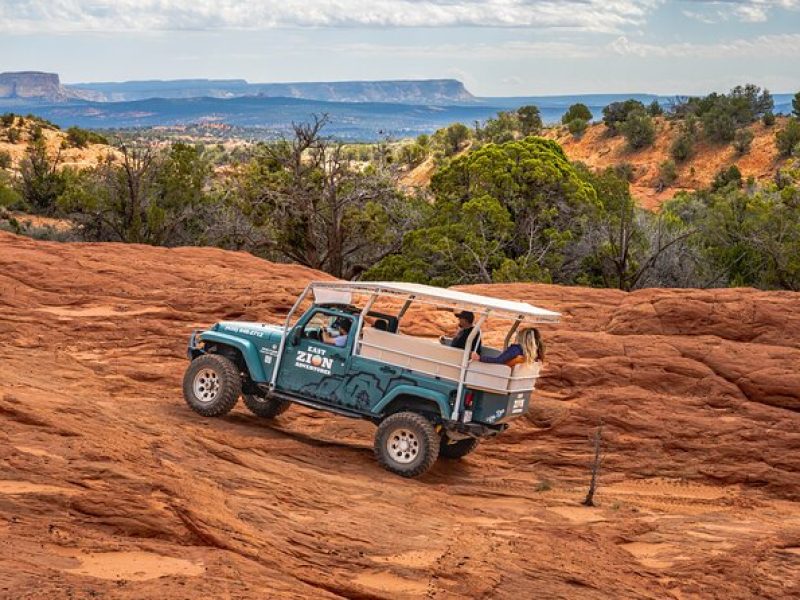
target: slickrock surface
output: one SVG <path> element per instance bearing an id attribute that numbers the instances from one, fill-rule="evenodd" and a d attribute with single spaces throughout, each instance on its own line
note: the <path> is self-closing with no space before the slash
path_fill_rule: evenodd
<path id="1" fill-rule="evenodd" d="M 703 291 L 649 290 L 633 293 L 539 285 L 475 286 L 474 291 L 533 303 L 564 312 L 563 324 L 543 328 L 549 349 L 546 370 L 530 416 L 459 463 L 441 461 L 420 480 L 404 480 L 381 470 L 372 456 L 372 425 L 294 407 L 270 424 L 239 407 L 222 419 L 203 419 L 185 406 L 180 392 L 188 333 L 220 319 L 278 320 L 307 282 L 321 274 L 215 249 L 165 249 L 131 245 L 42 243 L 0 232 L 0 598 L 440 598 L 774 598 L 800 595 L 800 295 L 744 289 Z M 592 450 L 590 437 L 603 419 L 605 451 L 596 508 L 582 508 Z M 453 327 L 452 315 L 416 312 L 408 330 L 433 336 Z"/>

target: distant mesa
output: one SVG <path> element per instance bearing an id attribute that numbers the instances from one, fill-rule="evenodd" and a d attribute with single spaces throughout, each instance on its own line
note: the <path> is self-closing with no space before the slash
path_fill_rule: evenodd
<path id="1" fill-rule="evenodd" d="M 61 84 L 58 74 L 33 71 L 23 71 L 19 72 L 6 72 L 0 73 L 0 98 L 7 99 L 34 100 L 52 102 L 66 102 L 74 100 L 100 100 L 99 95 L 89 90 L 77 90 Z"/>
<path id="2" fill-rule="evenodd" d="M 124 102 L 157 98 L 176 99 L 194 98 L 282 97 L 333 102 L 370 102 L 416 104 L 461 104 L 474 102 L 476 98 L 456 79 L 364 81 L 273 83 L 251 83 L 241 79 L 219 80 L 205 79 L 155 80 L 116 82 L 101 82 L 61 85 L 58 74 L 28 71 L 0 73 L 0 99 L 21 99 L 48 102 L 65 102 L 73 100 L 88 100 L 100 102 Z"/>

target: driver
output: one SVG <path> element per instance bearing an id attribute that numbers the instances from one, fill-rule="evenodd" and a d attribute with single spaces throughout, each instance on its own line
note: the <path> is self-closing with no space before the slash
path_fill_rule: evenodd
<path id="1" fill-rule="evenodd" d="M 331 335 L 324 331 L 322 333 L 323 342 L 339 347 L 344 347 L 347 343 L 348 336 L 352 325 L 351 320 L 342 318 L 336 324 L 338 335 Z"/>

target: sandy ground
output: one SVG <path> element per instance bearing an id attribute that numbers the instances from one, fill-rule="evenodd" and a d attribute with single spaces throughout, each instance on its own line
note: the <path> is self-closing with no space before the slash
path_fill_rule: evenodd
<path id="1" fill-rule="evenodd" d="M 285 311 L 314 272 L 213 249 L 165 249 L 131 245 L 42 243 L 0 232 L 0 570 L 0 598 L 482 598 L 789 598 L 800 593 L 800 295 L 749 290 L 622 292 L 534 285 L 477 287 L 476 291 L 534 302 L 564 312 L 563 323 L 545 332 L 549 347 L 547 369 L 532 414 L 461 462 L 440 462 L 420 480 L 405 481 L 378 468 L 371 451 L 372 425 L 294 407 L 272 423 L 256 418 L 240 406 L 224 419 L 204 419 L 187 409 L 179 391 L 189 330 L 223 318 L 270 320 Z M 605 456 L 596 508 L 582 507 L 592 449 L 589 438 L 601 417 L 605 423 Z M 447 314 L 416 313 L 411 331 L 433 334 L 453 324 Z"/>

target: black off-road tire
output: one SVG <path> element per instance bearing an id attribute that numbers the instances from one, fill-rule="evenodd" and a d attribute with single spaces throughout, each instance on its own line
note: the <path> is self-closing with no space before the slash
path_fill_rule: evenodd
<path id="1" fill-rule="evenodd" d="M 268 398 L 257 395 L 245 395 L 243 399 L 246 406 L 252 413 L 260 417 L 271 419 L 278 416 L 290 408 L 291 402 L 274 398 Z"/>
<path id="2" fill-rule="evenodd" d="M 431 423 L 422 415 L 412 412 L 399 412 L 389 416 L 381 422 L 375 435 L 374 450 L 379 464 L 389 471 L 407 478 L 417 477 L 430 469 L 439 457 L 440 440 Z"/>
<path id="3" fill-rule="evenodd" d="M 193 360 L 187 369 L 183 381 L 183 393 L 185 401 L 198 414 L 209 417 L 216 417 L 225 415 L 233 409 L 241 394 L 241 376 L 238 368 L 231 360 L 224 356 L 216 354 L 205 354 Z"/>
<path id="4" fill-rule="evenodd" d="M 479 441 L 477 438 L 468 438 L 450 442 L 446 435 L 442 435 L 440 447 L 440 456 L 449 459 L 459 459 L 471 453 L 477 448 Z"/>

